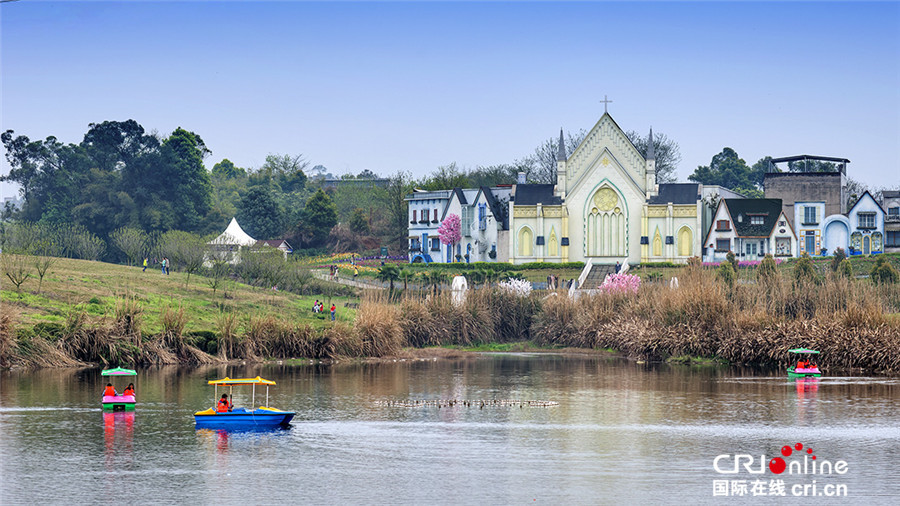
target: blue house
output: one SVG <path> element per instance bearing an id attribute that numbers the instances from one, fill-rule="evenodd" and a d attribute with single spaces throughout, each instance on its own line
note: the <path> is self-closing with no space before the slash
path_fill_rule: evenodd
<path id="1" fill-rule="evenodd" d="M 849 211 L 848 216 L 850 230 L 849 255 L 866 255 L 884 253 L 884 239 L 885 211 L 867 190 Z"/>

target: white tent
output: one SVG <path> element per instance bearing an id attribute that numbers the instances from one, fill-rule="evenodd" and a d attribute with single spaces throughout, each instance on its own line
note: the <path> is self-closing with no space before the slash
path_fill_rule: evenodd
<path id="1" fill-rule="evenodd" d="M 210 242 L 209 245 L 226 245 L 249 246 L 254 245 L 257 241 L 244 232 L 236 220 L 236 218 L 232 218 L 230 223 L 224 232 Z"/>

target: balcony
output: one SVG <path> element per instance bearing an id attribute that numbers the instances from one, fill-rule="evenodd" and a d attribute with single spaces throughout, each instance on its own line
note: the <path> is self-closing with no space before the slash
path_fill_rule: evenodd
<path id="1" fill-rule="evenodd" d="M 818 221 L 814 221 L 810 222 L 805 221 L 800 224 L 803 226 L 818 226 L 819 224 L 819 222 Z"/>

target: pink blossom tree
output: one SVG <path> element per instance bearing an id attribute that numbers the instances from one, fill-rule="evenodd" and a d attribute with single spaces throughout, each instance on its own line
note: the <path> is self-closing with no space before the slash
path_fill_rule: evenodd
<path id="1" fill-rule="evenodd" d="M 451 245 L 451 259 L 455 254 L 455 246 L 461 239 L 461 221 L 459 216 L 454 214 L 449 214 L 441 223 L 438 228 L 438 232 L 441 243 L 447 245 Z"/>

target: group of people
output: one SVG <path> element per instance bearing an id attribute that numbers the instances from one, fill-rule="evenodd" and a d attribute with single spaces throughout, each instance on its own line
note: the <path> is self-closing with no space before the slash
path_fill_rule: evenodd
<path id="1" fill-rule="evenodd" d="M 135 391 L 134 384 L 130 382 L 122 393 L 118 394 L 112 384 L 108 383 L 104 391 L 103 396 L 119 396 L 117 395 L 125 396 L 135 396 Z"/>
<path id="2" fill-rule="evenodd" d="M 162 260 L 158 262 L 156 258 L 153 259 L 153 263 L 159 263 L 161 267 L 162 274 L 169 275 L 169 259 L 164 256 Z M 149 257 L 145 257 L 143 261 L 143 267 L 142 272 L 145 272 L 147 268 L 150 263 Z"/>
<path id="3" fill-rule="evenodd" d="M 324 312 L 325 308 L 323 302 L 320 302 L 317 298 L 312 309 L 314 313 L 318 314 Z M 335 322 L 336 310 L 336 306 L 332 303 L 330 310 L 331 316 L 331 320 Z"/>
<path id="4" fill-rule="evenodd" d="M 808 360 L 800 359 L 797 364 L 796 369 L 804 369 L 815 368 L 817 367 L 815 363 L 807 359 Z"/>

